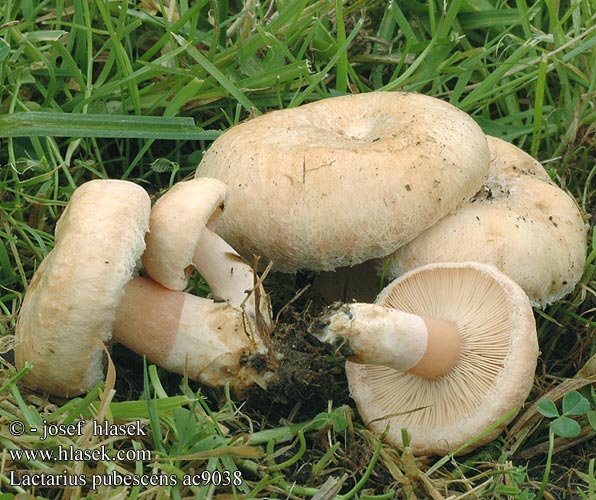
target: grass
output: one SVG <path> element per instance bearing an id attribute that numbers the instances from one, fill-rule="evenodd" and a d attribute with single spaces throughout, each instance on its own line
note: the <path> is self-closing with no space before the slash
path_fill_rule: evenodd
<path id="1" fill-rule="evenodd" d="M 55 223 L 76 186 L 92 178 L 130 178 L 154 195 L 192 174 L 203 152 L 221 131 L 248 117 L 348 92 L 365 92 L 377 89 L 415 91 L 443 98 L 472 115 L 487 133 L 510 140 L 542 161 L 555 181 L 574 196 L 591 224 L 595 215 L 596 131 L 596 5 L 593 0 L 415 1 L 340 0 L 216 1 L 5 0 L 0 7 L 0 330 L 2 351 L 0 381 L 0 500 L 29 494 L 43 498 L 455 498 L 596 498 L 594 431 L 584 418 L 578 438 L 556 438 L 534 403 L 544 396 L 556 402 L 575 389 L 595 404 L 589 385 L 596 379 L 595 294 L 596 245 L 592 237 L 583 279 L 572 295 L 537 315 L 542 355 L 529 404 L 503 437 L 468 456 L 423 460 L 384 444 L 364 429 L 347 400 L 331 400 L 309 414 L 299 404 L 284 415 L 258 412 L 228 397 L 147 366 L 127 353 L 114 353 L 115 362 L 103 385 L 83 397 L 66 401 L 46 398 L 17 384 L 23 373 L 14 370 L 10 349 L 19 306 L 32 274 L 52 246 Z M 80 436 L 56 436 L 44 441 L 33 431 L 17 437 L 9 433 L 9 423 L 16 420 L 37 428 L 43 422 L 67 424 L 96 416 L 118 422 L 141 419 L 147 436 L 105 439 L 85 432 Z M 101 486 L 95 493 L 82 486 L 9 486 L 11 473 L 72 477 L 161 477 L 177 485 L 168 488 L 140 485 Z M 90 449 L 102 445 L 111 452 L 149 450 L 153 460 L 45 461 L 33 458 L 12 459 L 11 449 Z M 199 483 L 201 470 L 216 479 L 216 471 L 242 474 L 242 482 L 223 487 Z M 295 284 L 287 277 L 290 297 Z"/>

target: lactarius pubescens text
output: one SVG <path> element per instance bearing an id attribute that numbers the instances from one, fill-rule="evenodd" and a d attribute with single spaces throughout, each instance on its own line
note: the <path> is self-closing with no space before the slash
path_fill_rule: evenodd
<path id="1" fill-rule="evenodd" d="M 418 454 L 442 454 L 455 451 L 500 419 L 502 424 L 473 444 L 477 447 L 495 438 L 510 420 L 503 419 L 511 410 L 520 408 L 531 390 L 538 353 L 538 348 L 534 317 L 528 298 L 517 284 L 492 266 L 476 263 L 425 265 L 406 274 L 385 288 L 374 304 L 348 304 L 331 311 L 325 319 L 320 339 L 346 345 L 353 355 L 346 368 L 351 394 L 365 423 L 388 441 L 402 446 L 401 430 L 407 427 L 413 451 Z M 471 451 L 469 447 L 459 452 Z"/>
<path id="2" fill-rule="evenodd" d="M 16 331 L 15 361 L 19 368 L 29 361 L 34 366 L 24 379 L 28 385 L 61 396 L 73 396 L 87 391 L 103 377 L 105 358 L 103 345 L 112 338 L 166 368 L 213 386 L 222 386 L 228 383 L 239 390 L 262 379 L 246 360 L 256 353 L 257 345 L 246 332 L 244 314 L 240 308 L 225 302 L 218 303 L 182 292 L 169 290 L 146 278 L 132 278 L 145 247 L 144 237 L 149 227 L 150 199 L 142 188 L 129 182 L 112 180 L 95 180 L 84 184 L 75 191 L 57 226 L 55 245 L 33 277 L 22 306 Z"/>
<path id="3" fill-rule="evenodd" d="M 273 262 L 274 269 L 290 273 L 300 269 L 331 270 L 389 254 L 462 204 L 477 192 L 488 174 L 489 162 L 488 146 L 485 135 L 472 118 L 446 102 L 418 94 L 394 92 L 371 93 L 331 98 L 294 108 L 271 112 L 230 128 L 217 139 L 206 152 L 197 170 L 196 177 L 213 177 L 224 181 L 229 188 L 225 211 L 214 224 L 214 229 L 247 259 L 255 254 Z"/>

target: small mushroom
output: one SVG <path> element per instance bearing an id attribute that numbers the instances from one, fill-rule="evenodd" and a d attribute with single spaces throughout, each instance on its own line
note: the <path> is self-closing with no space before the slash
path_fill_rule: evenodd
<path id="1" fill-rule="evenodd" d="M 142 188 L 129 182 L 112 180 L 95 180 L 84 184 L 75 191 L 57 226 L 55 247 L 44 260 L 33 277 L 21 309 L 16 331 L 15 361 L 19 368 L 29 361 L 34 366 L 24 379 L 28 385 L 60 396 L 70 397 L 87 391 L 103 377 L 105 344 L 112 338 L 171 371 L 188 374 L 190 378 L 218 387 L 230 383 L 236 391 L 263 380 L 249 362 L 251 354 L 258 356 L 256 343 L 246 334 L 244 314 L 240 308 L 225 302 L 219 303 L 178 291 L 172 291 L 146 278 L 131 278 L 145 248 L 144 236 L 149 228 L 150 199 Z M 216 196 L 212 207 L 204 209 L 212 213 L 221 202 Z M 214 184 L 203 179 L 203 184 Z"/>
<path id="2" fill-rule="evenodd" d="M 510 420 L 503 418 L 513 409 L 519 409 L 531 390 L 538 354 L 538 347 L 534 317 L 528 298 L 517 284 L 492 266 L 478 263 L 446 263 L 427 265 L 409 272 L 393 282 L 379 295 L 375 304 L 349 304 L 332 311 L 324 320 L 325 327 L 318 336 L 321 340 L 345 346 L 352 355 L 346 367 L 351 394 L 365 423 L 389 442 L 402 446 L 401 429 L 406 428 L 410 436 L 412 449 L 417 454 L 442 454 L 454 451 L 495 423 L 502 420 L 494 430 L 460 452 L 466 452 L 495 438 Z"/>
<path id="3" fill-rule="evenodd" d="M 246 258 L 255 254 L 272 261 L 276 270 L 291 272 L 301 269 L 328 270 L 386 256 L 465 202 L 480 188 L 488 173 L 489 157 L 485 135 L 472 118 L 446 102 L 419 94 L 394 92 L 371 93 L 330 98 L 295 108 L 272 112 L 233 127 L 219 137 L 205 154 L 195 176 L 218 178 L 229 186 L 226 209 L 214 225 L 215 231 Z"/>
<path id="4" fill-rule="evenodd" d="M 497 138 L 488 137 L 491 154 L 491 167 L 489 177 L 482 189 L 467 203 L 396 251 L 387 262 L 383 261 L 389 278 L 396 277 L 409 270 L 433 262 L 475 261 L 492 264 L 509 276 L 525 290 L 534 306 L 543 307 L 571 292 L 581 277 L 586 256 L 586 225 L 574 200 L 552 182 L 543 167 L 538 162 L 515 146 Z"/>
<path id="5" fill-rule="evenodd" d="M 268 298 L 261 284 L 255 284 L 255 272 L 230 245 L 206 226 L 221 215 L 227 191 L 226 185 L 217 179 L 201 178 L 176 184 L 157 200 L 151 211 L 150 229 L 146 237 L 147 248 L 143 256 L 143 267 L 152 279 L 171 290 L 184 290 L 193 266 L 197 269 L 210 286 L 215 299 L 224 301 L 234 307 L 245 311 L 251 327 L 257 330 L 257 317 L 267 325 L 271 323 L 271 312 Z M 258 332 L 254 331 L 253 336 L 258 340 Z M 258 295 L 258 308 L 256 300 Z"/>

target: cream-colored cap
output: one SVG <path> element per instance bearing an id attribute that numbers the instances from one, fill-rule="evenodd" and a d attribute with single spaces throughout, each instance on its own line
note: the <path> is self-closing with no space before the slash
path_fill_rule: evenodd
<path id="1" fill-rule="evenodd" d="M 533 305 L 543 307 L 572 291 L 582 275 L 586 254 L 586 225 L 574 200 L 552 182 L 543 167 L 534 159 L 513 145 L 493 137 L 488 137 L 491 154 L 491 168 L 489 177 L 484 186 L 470 201 L 452 214 L 446 217 L 394 253 L 387 268 L 387 274 L 391 278 L 422 265 L 435 262 L 476 261 L 492 264 L 516 281 L 527 293 Z"/>
<path id="2" fill-rule="evenodd" d="M 460 452 L 466 452 L 495 438 L 509 422 L 504 417 L 512 410 L 518 410 L 526 399 L 532 387 L 538 354 L 538 347 L 534 317 L 528 298 L 518 285 L 491 265 L 475 263 L 447 263 L 428 265 L 409 272 L 393 282 L 379 295 L 376 303 L 426 318 L 454 323 L 461 340 L 459 360 L 448 374 L 432 380 L 383 366 L 365 365 L 348 362 L 346 368 L 351 395 L 365 424 L 389 442 L 402 447 L 401 429 L 407 428 L 412 449 L 417 454 L 442 454 L 453 452 L 500 420 L 505 420 L 491 432 Z"/>
<path id="3" fill-rule="evenodd" d="M 271 316 L 268 298 L 259 284 L 259 294 L 252 293 L 255 286 L 255 276 L 253 270 L 236 252 L 229 244 L 206 226 L 222 214 L 227 188 L 224 183 L 216 179 L 202 177 L 176 184 L 156 202 L 151 212 L 150 223 L 150 231 L 146 237 L 147 248 L 143 256 L 144 269 L 152 279 L 170 290 L 181 291 L 187 286 L 188 277 L 195 266 L 209 285 L 214 298 L 228 302 L 233 307 L 246 311 L 251 329 L 257 326 L 257 317 L 270 324 Z M 257 308 L 255 294 L 260 298 Z"/>
<path id="4" fill-rule="evenodd" d="M 169 289 L 179 291 L 185 289 L 193 264 L 193 257 L 202 234 L 210 218 L 217 214 L 217 210 L 223 205 L 227 189 L 225 184 L 219 180 L 203 178 L 177 183 L 155 203 L 151 211 L 150 230 L 146 237 L 147 249 L 143 256 L 143 267 L 152 279 Z"/>
<path id="5" fill-rule="evenodd" d="M 43 261 L 31 281 L 21 308 L 16 331 L 15 361 L 19 369 L 28 361 L 34 366 L 24 379 L 29 386 L 61 396 L 69 397 L 88 391 L 103 377 L 104 363 L 104 344 L 110 340 L 112 322 L 125 285 L 130 279 L 145 247 L 144 236 L 149 226 L 150 198 L 142 188 L 130 182 L 114 180 L 92 180 L 76 189 L 56 228 L 54 248 Z"/>
<path id="6" fill-rule="evenodd" d="M 229 189 L 224 212 L 214 225 L 215 230 L 246 259 L 254 254 L 272 260 L 275 269 L 290 272 L 298 269 L 329 270 L 387 255 L 469 199 L 480 187 L 488 174 L 489 158 L 486 137 L 471 117 L 446 102 L 419 94 L 391 92 L 372 93 L 331 98 L 295 108 L 272 112 L 233 127 L 220 136 L 205 154 L 195 176 L 217 178 L 225 182 Z"/>

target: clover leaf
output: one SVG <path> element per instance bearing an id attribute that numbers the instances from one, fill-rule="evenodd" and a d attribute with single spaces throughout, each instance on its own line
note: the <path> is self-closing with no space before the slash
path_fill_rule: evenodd
<path id="1" fill-rule="evenodd" d="M 538 412 L 551 420 L 551 428 L 555 435 L 566 438 L 573 438 L 580 434 L 581 430 L 581 425 L 576 421 L 569 417 L 587 415 L 590 425 L 596 429 L 596 412 L 589 409 L 591 406 L 589 400 L 577 391 L 571 391 L 564 396 L 562 404 L 562 412 L 560 413 L 553 401 L 547 398 L 542 398 L 537 403 Z"/>

